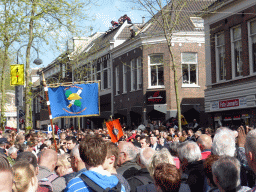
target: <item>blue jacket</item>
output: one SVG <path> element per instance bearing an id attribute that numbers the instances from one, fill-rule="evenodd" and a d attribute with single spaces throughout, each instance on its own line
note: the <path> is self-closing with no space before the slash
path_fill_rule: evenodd
<path id="1" fill-rule="evenodd" d="M 104 189 L 109 188 L 115 187 L 118 183 L 118 180 L 116 176 L 112 175 L 110 176 L 102 175 L 96 172 L 92 171 L 86 171 L 86 172 L 81 173 L 85 175 L 97 184 Z M 80 177 L 76 177 L 69 182 L 65 190 L 63 191 L 68 192 L 75 192 L 73 191 L 82 192 L 92 192 L 92 191 L 88 186 Z M 123 185 L 121 191 L 121 192 L 125 192 L 125 189 Z"/>

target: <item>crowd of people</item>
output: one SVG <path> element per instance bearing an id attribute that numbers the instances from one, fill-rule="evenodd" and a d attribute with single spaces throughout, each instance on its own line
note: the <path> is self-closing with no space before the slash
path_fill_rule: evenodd
<path id="1" fill-rule="evenodd" d="M 69 129 L 59 131 L 59 135 L 55 135 L 54 140 L 51 133 L 35 132 L 31 131 L 30 133 L 7 131 L 0 134 L 0 192 L 37 192 L 52 191 L 57 192 L 92 191 L 149 192 L 212 192 L 255 191 L 256 157 L 256 130 L 241 126 L 235 131 L 225 127 L 220 127 L 215 131 L 209 128 L 195 132 L 191 129 L 181 132 L 174 128 L 150 130 L 130 130 L 124 131 L 124 136 L 116 143 L 112 143 L 106 128 L 91 130 L 78 131 Z"/>

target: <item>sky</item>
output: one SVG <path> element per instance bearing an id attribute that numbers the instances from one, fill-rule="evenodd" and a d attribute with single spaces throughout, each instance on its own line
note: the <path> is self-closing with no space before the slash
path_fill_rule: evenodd
<path id="1" fill-rule="evenodd" d="M 91 26 L 93 27 L 93 31 L 91 33 L 107 31 L 111 26 L 110 22 L 113 20 L 117 21 L 122 15 L 127 14 L 131 19 L 133 23 L 141 23 L 142 21 L 142 17 L 145 16 L 147 21 L 148 17 L 149 18 L 144 12 L 132 9 L 132 4 L 126 1 L 122 0 L 99 0 L 98 2 L 98 6 L 92 6 L 90 10 L 90 17 L 96 19 L 93 21 L 89 21 L 85 22 L 85 25 Z M 51 46 L 52 45 L 45 45 L 45 49 L 42 51 L 38 48 L 40 53 L 39 57 L 43 60 L 43 64 L 39 67 L 45 67 L 50 64 L 53 60 L 59 56 L 61 52 L 60 51 L 47 49 L 47 47 Z M 63 52 L 65 45 L 65 41 L 63 41 Z M 30 67 L 34 68 L 38 66 L 33 65 Z M 82 36 L 88 36 L 91 34 L 85 34 Z"/>

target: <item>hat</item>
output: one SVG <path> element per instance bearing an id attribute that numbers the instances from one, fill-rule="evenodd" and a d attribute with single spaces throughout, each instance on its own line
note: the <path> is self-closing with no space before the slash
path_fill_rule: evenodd
<path id="1" fill-rule="evenodd" d="M 6 139 L 8 138 L 0 138 L 0 144 L 9 144 L 8 140 Z"/>

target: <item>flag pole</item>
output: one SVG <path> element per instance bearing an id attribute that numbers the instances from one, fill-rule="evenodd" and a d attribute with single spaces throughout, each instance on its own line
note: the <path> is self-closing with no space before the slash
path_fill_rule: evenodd
<path id="1" fill-rule="evenodd" d="M 49 116 L 50 122 L 52 128 L 52 132 L 53 140 L 55 145 L 55 149 L 57 153 L 57 143 L 55 137 L 55 130 L 53 126 L 53 122 L 50 108 L 50 105 L 48 93 L 48 87 L 46 86 L 46 82 L 44 77 L 44 73 L 42 71 L 43 81 L 44 90 L 45 92 L 46 98 L 48 109 Z"/>

